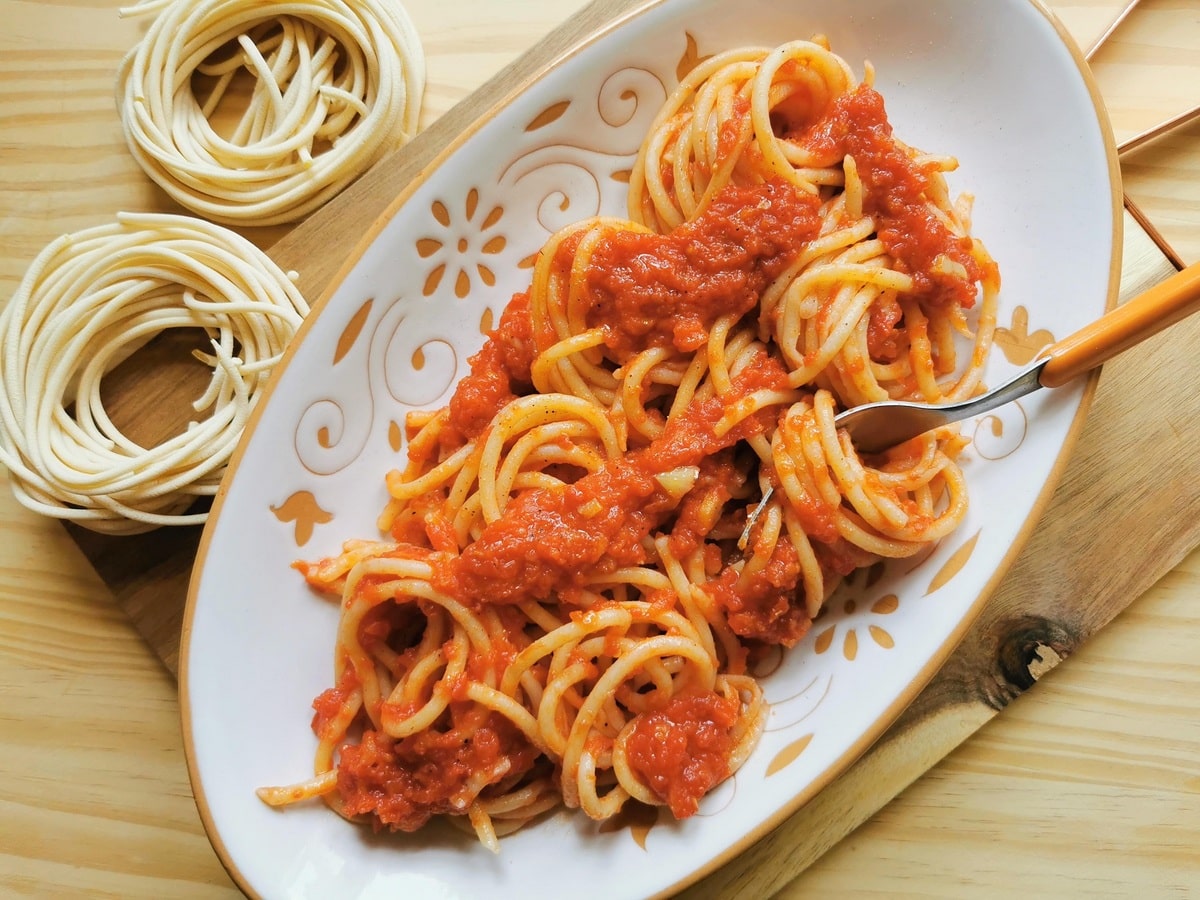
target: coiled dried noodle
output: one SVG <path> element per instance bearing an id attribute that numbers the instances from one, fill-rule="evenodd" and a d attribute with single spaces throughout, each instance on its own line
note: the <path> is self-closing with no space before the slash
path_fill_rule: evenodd
<path id="1" fill-rule="evenodd" d="M 125 13 L 158 12 L 142 42 L 122 61 L 116 95 L 130 151 L 148 175 L 178 203 L 210 220 L 227 224 L 272 225 L 301 219 L 332 197 L 386 153 L 415 135 L 425 80 L 425 60 L 418 33 L 401 5 L 393 0 L 284 0 L 268 3 L 251 0 L 149 0 L 121 11 Z M 243 68 L 256 80 L 244 112 L 228 137 L 218 133 L 213 117 Z M 212 81 L 212 89 L 203 100 L 195 92 L 199 75 Z"/>
<path id="2" fill-rule="evenodd" d="M 15 498 L 34 511 L 108 533 L 138 533 L 161 525 L 202 523 L 206 513 L 187 511 L 199 497 L 213 494 L 271 369 L 308 312 L 307 304 L 287 275 L 253 244 L 227 229 L 189 217 L 155 214 L 121 214 L 117 222 L 62 236 L 43 250 L 0 315 L 0 375 L 0 460 L 10 471 Z M 206 329 L 211 340 L 212 352 L 194 354 L 213 368 L 208 390 L 192 406 L 209 414 L 158 446 L 143 448 L 120 431 L 105 410 L 100 383 L 107 372 L 158 333 L 177 328 Z"/>

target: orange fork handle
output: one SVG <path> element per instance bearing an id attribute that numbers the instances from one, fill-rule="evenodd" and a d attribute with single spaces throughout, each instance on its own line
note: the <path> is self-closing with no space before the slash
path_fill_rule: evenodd
<path id="1" fill-rule="evenodd" d="M 1200 310 L 1200 263 L 1194 263 L 1127 302 L 1118 306 L 1094 322 L 1051 346 L 1042 356 L 1049 357 L 1039 379 L 1044 387 L 1058 387 L 1089 371 L 1136 344 Z"/>

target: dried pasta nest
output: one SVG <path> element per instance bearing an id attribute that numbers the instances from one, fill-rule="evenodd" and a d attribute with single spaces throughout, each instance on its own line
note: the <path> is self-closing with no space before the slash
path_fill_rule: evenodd
<path id="1" fill-rule="evenodd" d="M 323 204 L 390 150 L 403 144 L 416 133 L 425 80 L 425 60 L 418 33 L 397 0 L 170 0 L 148 0 L 121 13 L 157 12 L 143 40 L 124 59 L 117 80 L 117 101 L 130 151 L 149 177 L 186 209 L 222 224 L 272 225 L 298 220 Z"/>
<path id="2" fill-rule="evenodd" d="M 213 495 L 268 377 L 309 309 L 290 277 L 253 244 L 225 228 L 189 217 L 158 214 L 121 214 L 118 221 L 60 237 L 41 251 L 0 316 L 0 461 L 10 470 L 11 486 L 18 501 L 34 511 L 106 533 L 138 533 L 162 526 L 204 522 L 207 513 L 190 511 L 198 498 Z M 177 328 L 204 329 L 212 350 L 194 354 L 213 369 L 207 390 L 192 406 L 198 415 L 185 431 L 152 447 L 143 447 L 120 430 L 106 411 L 100 385 L 105 375 L 156 335 Z"/>

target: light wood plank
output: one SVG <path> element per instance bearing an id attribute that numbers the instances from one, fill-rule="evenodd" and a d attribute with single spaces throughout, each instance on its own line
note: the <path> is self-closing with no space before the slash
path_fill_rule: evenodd
<path id="1" fill-rule="evenodd" d="M 1108 107 L 1118 141 L 1124 140 L 1200 103 L 1200 72 L 1196 71 L 1200 49 L 1200 17 L 1192 0 L 1144 0 L 1093 59 L 1093 67 Z M 1200 158 L 1195 151 L 1200 144 L 1200 122 L 1194 122 L 1123 158 L 1123 168 L 1127 191 L 1186 262 L 1200 259 L 1200 207 L 1197 203 L 1194 186 L 1200 181 Z"/>
<path id="2" fill-rule="evenodd" d="M 1194 598 L 1200 593 L 1200 554 L 1194 554 L 1002 715 L 967 704 L 947 716 L 917 719 L 893 753 L 872 755 L 857 770 L 900 788 L 954 747 L 963 733 L 984 727 L 851 836 L 833 790 L 809 807 L 823 832 L 804 846 L 816 863 L 784 890 L 785 897 L 825 894 L 991 896 L 1017 888 L 1033 894 L 1177 895 L 1200 879 L 1188 850 L 1197 846 L 1200 781 L 1196 705 L 1200 692 Z M 203 897 L 236 895 L 200 830 L 186 778 L 173 682 L 61 527 L 23 511 L 0 482 L 0 894 L 19 896 Z M 32 256 L 57 234 L 105 221 L 124 208 L 172 208 L 128 159 L 112 109 L 112 69 L 143 25 L 116 17 L 111 0 L 0 1 L 0 286 L 0 299 L 8 297 Z M 583 4 L 580 0 L 520 2 L 408 0 L 431 53 L 431 89 L 424 118 L 427 125 Z M 1115 38 L 1129 45 L 1111 59 L 1097 57 L 1107 94 L 1129 84 L 1127 73 L 1149 67 L 1171 77 L 1129 97 L 1128 106 L 1161 117 L 1200 81 L 1193 3 L 1144 0 L 1143 8 Z M 1189 260 L 1200 258 L 1200 176 L 1194 130 L 1139 154 L 1125 169 L 1129 190 Z M 1058 5 L 1076 33 L 1100 29 L 1116 5 L 1108 0 L 1075 0 Z M 803 868 L 789 862 L 795 839 L 780 850 L 769 881 L 742 882 L 742 896 L 760 896 Z M 250 236 L 269 247 L 284 230 L 266 230 Z M 1189 55 L 1194 66 L 1182 81 L 1172 75 Z"/>

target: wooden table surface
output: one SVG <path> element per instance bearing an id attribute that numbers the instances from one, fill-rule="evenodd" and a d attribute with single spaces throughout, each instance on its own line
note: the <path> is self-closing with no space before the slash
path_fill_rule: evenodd
<path id="1" fill-rule="evenodd" d="M 798 898 L 828 893 L 993 896 L 1017 892 L 1032 896 L 1185 896 L 1200 889 L 1200 551 L 1196 551 L 1029 692 L 783 890 L 780 897 Z M 175 681 L 130 624 L 60 525 L 27 512 L 0 486 L 0 896 L 208 897 L 237 894 L 204 836 L 186 776 Z M 29 262 L 54 236 L 110 220 L 121 209 L 173 209 L 137 168 L 124 148 L 112 100 L 114 70 L 145 24 L 118 17 L 113 0 L 0 0 L 0 301 L 8 300 Z M 1144 0 L 1092 60 L 1119 142 L 1200 101 L 1200 4 L 1193 0 Z M 428 124 L 577 8 L 584 0 L 406 0 L 430 59 L 423 122 Z M 1125 190 L 1185 262 L 1200 260 L 1200 125 L 1192 123 L 1124 159 Z M 1089 46 L 1125 4 L 1119 0 L 1061 0 L 1053 5 L 1083 47 Z M 281 234 L 274 228 L 252 236 L 266 248 Z"/>

